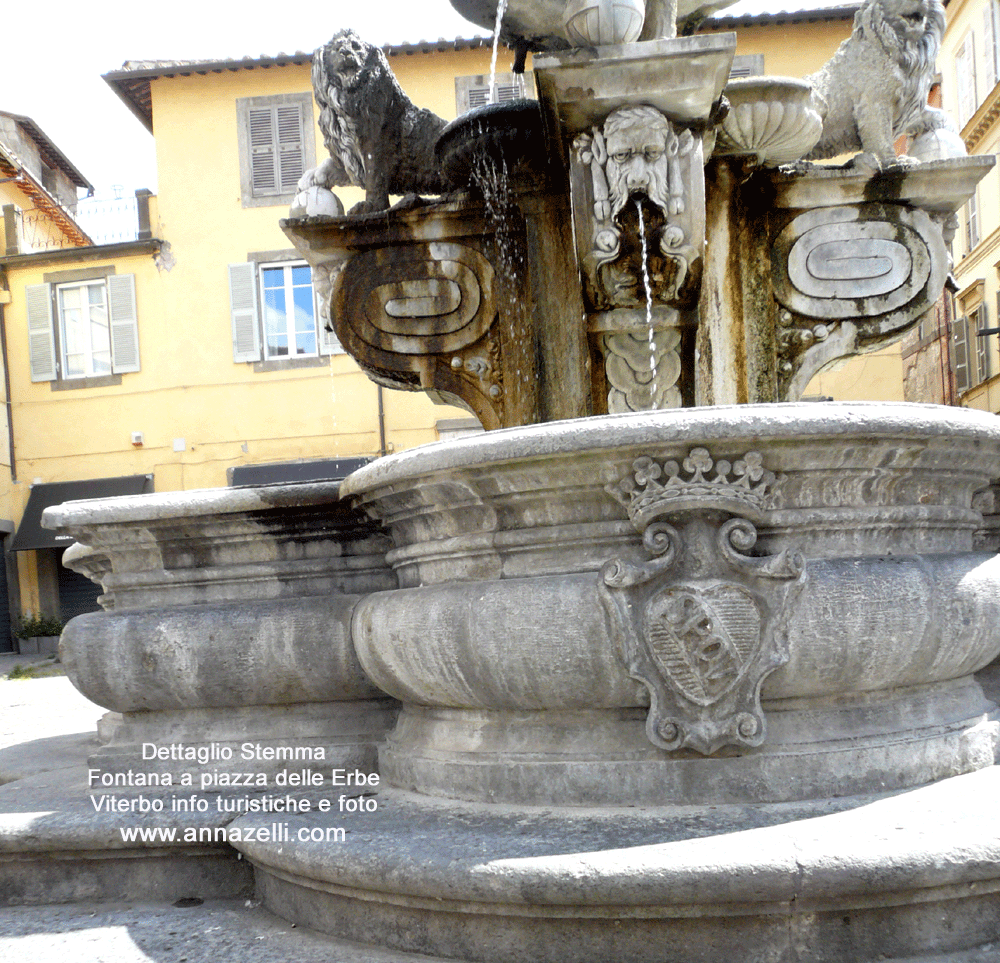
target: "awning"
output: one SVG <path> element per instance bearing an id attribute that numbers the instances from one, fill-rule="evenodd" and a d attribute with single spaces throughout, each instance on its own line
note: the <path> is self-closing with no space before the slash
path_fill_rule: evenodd
<path id="1" fill-rule="evenodd" d="M 153 475 L 132 475 L 88 480 L 35 484 L 31 488 L 27 505 L 11 545 L 12 551 L 17 551 L 67 547 L 74 541 L 72 536 L 58 533 L 41 527 L 41 515 L 45 508 L 68 501 L 140 494 L 153 491 Z"/>
<path id="2" fill-rule="evenodd" d="M 234 487 L 275 485 L 323 481 L 339 481 L 374 459 L 370 457 L 351 457 L 347 458 L 236 466 L 228 469 L 229 483 Z"/>

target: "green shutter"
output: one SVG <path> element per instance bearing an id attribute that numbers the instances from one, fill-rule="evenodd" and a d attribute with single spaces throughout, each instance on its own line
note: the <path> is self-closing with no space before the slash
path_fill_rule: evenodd
<path id="1" fill-rule="evenodd" d="M 28 326 L 30 373 L 32 382 L 51 381 L 57 378 L 57 370 L 53 324 L 51 285 L 47 284 L 25 286 L 25 291 L 27 322 Z"/>
<path id="2" fill-rule="evenodd" d="M 136 301 L 135 276 L 131 274 L 115 275 L 107 277 L 112 363 L 112 372 L 117 373 L 136 372 L 140 370 Z"/>
<path id="3" fill-rule="evenodd" d="M 255 265 L 247 262 L 228 265 L 234 362 L 252 362 L 261 360 L 261 348 L 257 315 L 256 278 Z"/>

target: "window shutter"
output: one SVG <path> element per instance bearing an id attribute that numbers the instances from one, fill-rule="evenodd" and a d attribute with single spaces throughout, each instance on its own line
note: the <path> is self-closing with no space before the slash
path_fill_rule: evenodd
<path id="1" fill-rule="evenodd" d="M 117 373 L 136 372 L 140 370 L 135 283 L 135 276 L 131 274 L 109 275 L 107 279 L 112 363 L 112 372 Z"/>
<path id="2" fill-rule="evenodd" d="M 260 361 L 261 357 L 261 347 L 258 327 L 255 268 L 254 264 L 247 262 L 228 265 L 234 362 Z"/>
<path id="3" fill-rule="evenodd" d="M 956 55 L 955 64 L 957 84 L 959 121 L 963 127 L 974 114 L 977 107 L 977 92 L 973 34 L 971 30 L 963 42 Z"/>
<path id="4" fill-rule="evenodd" d="M 978 332 L 988 327 L 988 318 L 985 304 L 981 304 L 976 311 L 974 319 L 974 326 L 976 338 L 977 373 L 977 383 L 985 381 L 991 376 L 990 366 L 989 336 L 979 336 Z"/>
<path id="5" fill-rule="evenodd" d="M 985 94 L 988 94 L 995 86 L 998 80 L 998 29 L 1000 25 L 997 21 L 1000 14 L 1000 6 L 996 0 L 989 0 L 983 9 L 984 23 Z"/>
<path id="6" fill-rule="evenodd" d="M 56 379 L 57 373 L 53 324 L 51 285 L 47 284 L 25 286 L 25 293 L 28 328 L 30 373 L 32 382 L 51 381 Z"/>
<path id="7" fill-rule="evenodd" d="M 959 395 L 971 388 L 969 366 L 968 324 L 966 317 L 959 317 L 952 322 L 952 330 L 953 349 L 952 356 L 956 390 Z"/>
<path id="8" fill-rule="evenodd" d="M 302 114 L 299 104 L 280 106 L 275 109 L 279 163 L 279 180 L 281 193 L 293 192 L 305 171 Z"/>
<path id="9" fill-rule="evenodd" d="M 737 55 L 734 57 L 729 76 L 730 80 L 763 74 L 764 66 L 764 58 L 762 54 L 756 55 Z"/>
<path id="10" fill-rule="evenodd" d="M 253 195 L 261 195 L 278 193 L 277 184 L 277 159 L 275 155 L 273 114 L 272 108 L 250 108 L 249 113 L 249 129 L 251 180 Z"/>

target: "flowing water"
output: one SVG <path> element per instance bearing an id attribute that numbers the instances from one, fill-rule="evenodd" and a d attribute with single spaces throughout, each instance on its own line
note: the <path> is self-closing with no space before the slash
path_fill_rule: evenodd
<path id="1" fill-rule="evenodd" d="M 652 314 L 652 294 L 648 268 L 648 251 L 642 204 L 640 199 L 636 198 L 635 203 L 638 214 L 639 235 L 641 239 L 642 261 L 642 278 L 645 292 L 646 304 L 646 320 L 647 324 L 651 378 L 650 379 L 650 400 L 652 409 L 657 409 L 656 388 L 657 365 L 655 335 Z"/>
<path id="2" fill-rule="evenodd" d="M 489 103 L 495 103 L 497 95 L 496 74 L 496 70 L 502 22 L 507 6 L 508 0 L 500 0 L 497 7 L 490 72 L 489 93 Z"/>

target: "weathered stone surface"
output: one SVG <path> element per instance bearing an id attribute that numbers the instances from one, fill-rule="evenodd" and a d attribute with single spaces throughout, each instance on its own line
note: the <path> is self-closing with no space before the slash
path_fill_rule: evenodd
<path id="1" fill-rule="evenodd" d="M 1000 848 L 995 817 L 1000 770 L 993 768 L 887 798 L 852 798 L 817 806 L 723 807 L 607 813 L 551 809 L 528 811 L 436 801 L 392 790 L 380 793 L 378 811 L 345 817 L 346 842 L 328 846 L 239 844 L 256 866 L 265 904 L 283 916 L 344 937 L 468 960 L 562 963 L 660 963 L 668 951 L 671 963 L 705 963 L 744 959 L 749 947 L 755 960 L 852 961 L 964 949 L 994 938 L 1000 918 L 997 871 Z M 317 825 L 306 815 L 292 825 Z"/>
<path id="2" fill-rule="evenodd" d="M 914 134 L 951 125 L 943 111 L 928 106 L 928 95 L 935 76 L 936 59 L 945 25 L 944 5 L 938 0 L 866 0 L 856 12 L 852 34 L 818 73 L 806 78 L 816 91 L 816 100 L 823 118 L 822 138 L 808 157 L 829 158 L 851 151 L 863 151 L 862 157 L 875 166 L 891 167 L 910 160 L 897 158 L 894 143 L 901 134 Z"/>
<path id="3" fill-rule="evenodd" d="M 799 160 L 809 152 L 819 139 L 822 123 L 811 85 L 804 81 L 792 78 L 765 76 L 740 78 L 728 82 L 724 93 L 730 104 L 729 112 L 722 120 L 714 153 L 721 155 L 751 156 L 759 164 L 775 165 Z"/>
<path id="4" fill-rule="evenodd" d="M 234 747 L 248 740 L 272 747 L 317 747 L 332 763 L 375 765 L 375 747 L 394 718 L 395 706 L 370 682 L 357 660 L 350 634 L 351 614 L 361 594 L 396 585 L 384 558 L 389 543 L 377 527 L 339 500 L 337 483 L 178 493 L 68 504 L 47 510 L 46 523 L 75 536 L 86 548 L 74 549 L 75 565 L 104 586 L 106 611 L 77 617 L 65 629 L 60 649 L 71 680 L 88 698 L 123 715 L 109 743 L 93 755 L 94 762 L 115 771 L 148 767 L 142 760 L 142 743 L 177 743 Z M 238 751 L 221 768 L 241 768 Z"/>
<path id="5" fill-rule="evenodd" d="M 352 631 L 360 660 L 375 684 L 407 704 L 381 758 L 388 781 L 427 793 L 485 801 L 614 805 L 803 798 L 862 791 L 873 783 L 898 788 L 993 764 L 998 734 L 997 716 L 969 676 L 1000 654 L 1000 565 L 991 554 L 971 551 L 983 522 L 971 499 L 1000 466 L 1000 433 L 991 417 L 922 405 L 804 405 L 687 410 L 536 427 L 395 456 L 355 473 L 345 490 L 392 531 L 400 589 L 368 595 L 356 608 Z M 719 749 L 718 735 L 730 731 L 725 712 L 758 712 L 753 704 L 694 698 L 660 653 L 660 683 L 634 660 L 636 651 L 663 648 L 649 622 L 631 629 L 630 614 L 680 591 L 745 593 L 740 566 L 795 578 L 780 560 L 800 551 L 805 559 L 805 585 L 784 597 L 755 587 L 756 630 L 728 601 L 704 630 L 762 639 L 773 630 L 779 655 L 742 679 L 760 685 L 762 719 L 776 725 L 758 747 L 737 754 Z M 642 727 L 650 699 L 636 681 L 656 693 L 647 725 L 697 725 L 707 734 L 691 741 L 710 757 L 697 763 L 686 749 L 644 749 Z M 641 541 L 610 494 L 629 476 L 641 529 L 661 510 L 678 531 L 671 536 L 651 524 Z M 718 470 L 675 476 L 696 438 Z M 707 550 L 708 531 L 721 524 L 739 551 Z M 599 603 L 601 578 L 623 590 L 606 618 Z M 649 570 L 648 597 L 630 597 Z"/>
<path id="6" fill-rule="evenodd" d="M 375 223 L 365 218 L 288 220 L 282 226 L 302 255 L 312 263 L 322 302 L 341 343 L 375 381 L 395 388 L 429 391 L 436 397 L 467 407 L 489 429 L 584 416 L 592 412 L 590 361 L 576 266 L 565 257 L 572 240 L 569 213 L 565 198 L 521 193 L 509 187 L 488 202 L 464 199 L 402 211 L 392 211 Z"/>

